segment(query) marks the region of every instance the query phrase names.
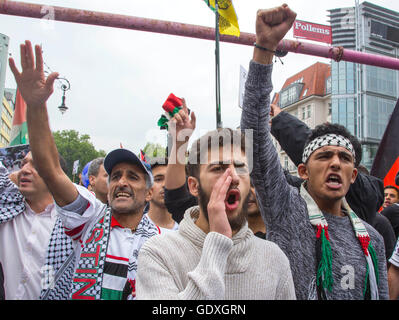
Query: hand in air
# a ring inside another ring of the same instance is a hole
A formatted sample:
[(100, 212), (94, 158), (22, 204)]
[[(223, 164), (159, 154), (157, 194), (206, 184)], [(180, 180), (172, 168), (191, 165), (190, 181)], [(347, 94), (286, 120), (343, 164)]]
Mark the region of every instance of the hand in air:
[(281, 6), (270, 9), (258, 10), (256, 20), (256, 43), (271, 50), (276, 50), (278, 43), (281, 41), (292, 26), (294, 22), (296, 17), (296, 13), (289, 8), (287, 4), (284, 4)]
[(19, 71), (13, 58), (9, 58), (9, 65), (13, 73), (20, 92), (28, 107), (42, 107), (53, 92), (53, 85), (55, 80), (58, 76), (57, 72), (52, 73), (46, 78), (43, 69), (43, 60), (41, 47), (38, 45), (35, 46), (36, 61), (35, 59), (31, 42), (27, 40), (25, 43), (20, 45), (22, 73)]

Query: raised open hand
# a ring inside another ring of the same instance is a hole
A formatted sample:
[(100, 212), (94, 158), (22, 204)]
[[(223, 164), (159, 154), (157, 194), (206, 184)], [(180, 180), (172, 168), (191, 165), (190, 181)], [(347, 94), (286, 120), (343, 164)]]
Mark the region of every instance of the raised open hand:
[(55, 72), (50, 74), (46, 79), (43, 69), (43, 60), (41, 47), (38, 45), (35, 46), (36, 61), (35, 61), (31, 42), (27, 40), (25, 44), (21, 44), (20, 48), (21, 54), (21, 60), (22, 72), (19, 71), (13, 58), (9, 58), (9, 65), (14, 75), (20, 92), (28, 107), (42, 107), (53, 92), (53, 85), (55, 80), (59, 74)]

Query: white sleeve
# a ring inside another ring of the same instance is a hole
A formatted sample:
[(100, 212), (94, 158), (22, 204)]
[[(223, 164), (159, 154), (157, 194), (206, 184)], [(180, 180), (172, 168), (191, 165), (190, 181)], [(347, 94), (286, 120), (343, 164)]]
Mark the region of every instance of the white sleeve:
[(389, 261), (391, 263), (397, 267), (399, 267), (399, 238), (396, 243), (396, 245), (392, 255)]
[(65, 233), (73, 239), (71, 240), (79, 240), (85, 232), (99, 216), (103, 211), (105, 205), (95, 197), (95, 195), (85, 188), (75, 184), (76, 187), (79, 194), (76, 200), (72, 203), (63, 207), (56, 206), (57, 211), (65, 229)]

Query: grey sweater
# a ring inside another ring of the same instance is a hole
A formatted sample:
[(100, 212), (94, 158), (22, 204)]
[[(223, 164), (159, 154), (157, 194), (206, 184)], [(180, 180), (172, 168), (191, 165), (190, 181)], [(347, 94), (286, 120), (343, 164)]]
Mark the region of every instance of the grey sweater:
[(203, 300), (208, 299), (225, 300), (286, 300), (295, 299), (295, 291), (288, 260), (277, 244), (255, 237), (246, 223), (231, 239), (216, 232), (204, 233), (195, 223), (199, 212), (198, 205), (187, 210), (184, 217), (179, 226), (179, 230), (155, 236), (150, 239), (144, 244), (139, 253), (136, 291), (138, 299), (162, 299)]
[[(294, 281), (297, 299), (317, 299), (316, 286), (316, 236), (315, 231), (309, 221), (306, 202), (301, 196), (298, 189), (290, 186), (287, 182), (276, 151), (270, 135), (269, 121), (272, 65), (264, 65), (251, 61), (245, 89), (244, 104), (241, 121), (241, 130), (253, 129), (253, 167), (251, 173), (262, 215), (266, 225), (267, 239), (276, 243), (289, 258)], [(349, 217), (338, 217), (324, 212), (328, 225), (332, 251), (332, 268), (334, 281), (332, 291), (327, 293), (327, 299), (363, 299), (363, 291), (365, 286), (366, 268), (367, 262), (353, 229)], [(384, 244), (381, 235), (367, 223), (363, 222), (371, 238), (371, 242), (378, 256), (379, 276), (379, 291), (380, 299), (388, 299), (388, 289), (386, 263), (384, 252)]]

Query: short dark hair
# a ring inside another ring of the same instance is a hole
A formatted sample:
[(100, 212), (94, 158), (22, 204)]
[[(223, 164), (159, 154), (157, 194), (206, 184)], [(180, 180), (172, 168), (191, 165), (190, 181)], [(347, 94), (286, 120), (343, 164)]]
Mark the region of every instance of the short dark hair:
[(97, 177), (100, 169), (101, 165), (103, 165), (104, 161), (104, 157), (98, 157), (100, 158), (93, 159), (90, 164), (88, 171), (88, 176), (93, 176)]
[(397, 186), (390, 185), (388, 185), (384, 187), (384, 192), (386, 188), (387, 189), (395, 189), (397, 193), (397, 194), (399, 198), (399, 188), (395, 187)]
[(199, 172), (200, 164), (203, 163), (204, 157), (208, 155), (208, 153), (202, 151), (207, 151), (215, 147), (223, 147), (226, 143), (230, 143), (230, 145), (239, 145), (241, 149), (245, 154), (246, 150), (246, 146), (248, 142), (244, 132), (240, 130), (235, 130), (228, 128), (221, 128), (211, 131), (210, 131), (195, 141), (194, 141), (190, 150), (188, 158), (188, 162), (186, 166), (186, 171), (188, 176), (199, 177)]
[(151, 158), (149, 161), (150, 167), (151, 165), (151, 170), (158, 166), (167, 166), (168, 164), (168, 157), (154, 157), (156, 158)]
[(312, 141), (318, 137), (328, 134), (335, 134), (340, 135), (348, 139), (352, 144), (354, 149), (355, 157), (355, 162), (354, 164), (357, 169), (362, 159), (362, 150), (361, 145), (358, 139), (354, 136), (342, 125), (334, 123), (335, 124), (329, 123), (324, 123), (317, 126), (313, 129), (309, 135), (305, 144), (304, 150), (308, 144)]
[(357, 168), (359, 172), (361, 172), (366, 175), (370, 175), (370, 173), (368, 169), (363, 165), (359, 164)]

